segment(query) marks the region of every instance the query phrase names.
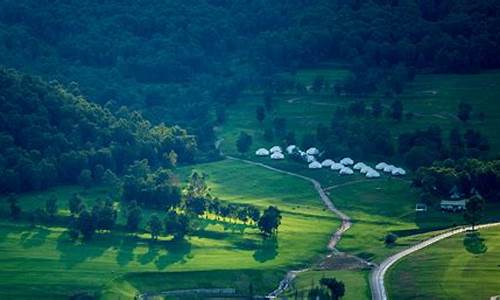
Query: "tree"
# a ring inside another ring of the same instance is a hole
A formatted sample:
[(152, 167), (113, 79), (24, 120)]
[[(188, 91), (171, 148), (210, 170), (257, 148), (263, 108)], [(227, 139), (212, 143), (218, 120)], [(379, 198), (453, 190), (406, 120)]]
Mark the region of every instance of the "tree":
[(85, 240), (89, 240), (92, 237), (95, 232), (95, 228), (94, 221), (90, 212), (86, 209), (84, 209), (79, 215), (76, 223), (76, 227), (80, 232)]
[(397, 235), (393, 233), (390, 233), (385, 236), (384, 241), (386, 245), (393, 245), (396, 241), (398, 237)]
[(252, 137), (248, 134), (242, 131), (240, 134), (236, 144), (237, 145), (237, 149), (240, 153), (244, 153), (248, 151), (252, 143)]
[(17, 195), (13, 194), (10, 194), (7, 200), (9, 202), (10, 214), (11, 218), (15, 219), (15, 220), (19, 219), (20, 216), (22, 211), (19, 205), (18, 204), (18, 200)]
[(403, 120), (402, 119), (403, 113), (403, 104), (401, 100), (397, 99), (393, 101), (393, 102), (391, 105), (391, 116), (394, 120), (399, 121)]
[(343, 282), (342, 281), (338, 281), (334, 278), (323, 278), (320, 280), (320, 284), (325, 286), (330, 290), (331, 298), (333, 300), (337, 300), (344, 296), (345, 292), (345, 287)]
[(82, 186), (87, 189), (92, 185), (92, 174), (90, 170), (88, 169), (83, 169), (80, 173), (80, 174), (78, 178), (78, 183)]
[(113, 192), (118, 192), (120, 188), (121, 182), (117, 175), (109, 169), (107, 169), (104, 174), (103, 177), (103, 183), (109, 187), (113, 188)]
[(266, 116), (265, 113), (265, 108), (262, 106), (258, 106), (256, 109), (256, 118), (261, 125)]
[(276, 232), (278, 228), (281, 223), (281, 218), (282, 218), (280, 210), (276, 207), (272, 206), (269, 206), (264, 212), (260, 218), (258, 222), (258, 226), (261, 231), (264, 235), (269, 236)]
[(383, 108), (382, 103), (380, 99), (376, 98), (372, 103), (372, 114), (374, 118), (378, 118), (382, 115), (383, 111)]
[(46, 201), (46, 210), (48, 215), (52, 218), (54, 217), (58, 210), (57, 203), (57, 199), (55, 195), (51, 195)]
[(82, 201), (81, 197), (76, 193), (74, 193), (70, 199), (68, 201), (68, 205), (71, 215), (75, 216), (79, 214), (83, 208)]
[(484, 202), (483, 198), (479, 197), (480, 196), (475, 195), (468, 200), (466, 204), (466, 209), (464, 215), (464, 217), (465, 221), (471, 225), (473, 231), (475, 230), (475, 226), (478, 224), (480, 219), (481, 219), (484, 208)]
[(167, 235), (173, 235), (175, 239), (181, 239), (189, 232), (190, 228), (190, 222), (187, 216), (182, 214), (178, 214), (174, 211), (169, 211), (164, 221), (165, 225), (165, 231)]
[(252, 206), (248, 206), (247, 209), (247, 213), (250, 219), (255, 223), (257, 223), (259, 220), (260, 216), (260, 212), (257, 207)]
[(148, 222), (148, 228), (151, 234), (151, 238), (154, 240), (157, 240), (162, 230), (162, 223), (158, 215), (154, 214), (152, 214)]
[(137, 231), (139, 227), (142, 217), (142, 211), (140, 207), (138, 206), (137, 202), (138, 201), (132, 200), (128, 206), (127, 211), (127, 224), (126, 222), (127, 229), (133, 232)]
[(92, 216), (94, 224), (96, 230), (110, 230), (114, 227), (117, 217), (117, 213), (114, 207), (113, 201), (110, 198), (105, 201), (98, 201), (94, 206), (92, 210)]
[(472, 112), (472, 106), (468, 103), (461, 101), (458, 106), (457, 117), (463, 122), (467, 122), (470, 118), (470, 116)]

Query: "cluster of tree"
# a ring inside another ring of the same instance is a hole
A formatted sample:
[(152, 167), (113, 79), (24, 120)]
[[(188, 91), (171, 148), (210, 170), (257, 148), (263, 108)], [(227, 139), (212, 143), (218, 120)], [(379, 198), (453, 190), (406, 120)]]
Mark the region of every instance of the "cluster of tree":
[(440, 198), (453, 196), (468, 198), (475, 195), (479, 195), (488, 201), (500, 201), (500, 160), (493, 160), (489, 161), (474, 159), (462, 159), (456, 160), (448, 159), (444, 161), (437, 161), (428, 167), (422, 167), (418, 169), (413, 180), (413, 184), (418, 187), (422, 188), (425, 192)]
[(141, 159), (146, 159), (156, 167), (162, 166), (171, 167), (178, 161), (189, 162), (193, 160), (196, 149), (196, 142), (186, 131), (178, 127), (168, 127), (163, 124), (153, 126), (138, 113), (123, 108), (112, 114), (109, 109), (87, 102), (83, 97), (74, 95), (55, 83), (48, 84), (36, 78), (0, 68), (0, 164), (0, 193), (21, 192), (44, 189), (59, 184), (71, 184), (80, 183), (85, 186), (101, 181), (112, 174), (122, 174), (132, 162)]
[(71, 214), (71, 220), (69, 224), (69, 234), (72, 239), (76, 239), (81, 235), (86, 240), (91, 239), (96, 231), (109, 231), (113, 229), (116, 224), (117, 214), (117, 210), (112, 200), (108, 198), (105, 201), (99, 200), (93, 205), (91, 209), (88, 209), (76, 193), (69, 201), (69, 206)]
[[(141, 110), (151, 121), (160, 122), (168, 118), (197, 135), (200, 147), (208, 150), (213, 143), (213, 125), (224, 120), (223, 106), (236, 100), (244, 87), (255, 86), (276, 90), (294, 87), (301, 91), (306, 88), (276, 75), (283, 71), (290, 71), (328, 61), (346, 62), (352, 70), (352, 76), (334, 88), (338, 92), (365, 93), (380, 85), (399, 93), (405, 82), (413, 77), (415, 70), (427, 70), (465, 72), (500, 67), (500, 59), (497, 55), (500, 39), (496, 32), (499, 16), (495, 12), (499, 1), (403, 0), (396, 1), (374, 0), (348, 1), (341, 0), (289, 1), (225, 1), (197, 0), (188, 3), (177, 0), (153, 2), (89, 0), (84, 3), (76, 1), (48, 5), (42, 0), (1, 1), (0, 8), (0, 64), (16, 67), (55, 78), (67, 85), (77, 80), (82, 86), (70, 85), (73, 92), (82, 93), (103, 104), (109, 101), (111, 108), (129, 105)], [(329, 85), (319, 78), (313, 82), (312, 92), (317, 92)]]
[[(345, 286), (343, 282), (334, 278), (328, 278), (324, 277), (319, 280), (320, 286), (314, 286), (314, 282), (311, 283), (312, 287), (307, 291), (307, 295), (306, 299), (317, 300), (339, 300), (344, 296), (345, 292)], [(299, 299), (298, 291), (295, 291), (295, 299)], [(300, 298), (303, 299), (303, 297)]]

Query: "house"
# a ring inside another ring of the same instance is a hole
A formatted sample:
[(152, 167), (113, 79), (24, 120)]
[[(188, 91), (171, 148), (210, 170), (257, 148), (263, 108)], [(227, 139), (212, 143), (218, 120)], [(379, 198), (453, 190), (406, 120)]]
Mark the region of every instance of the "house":
[(376, 171), (377, 170), (384, 170), (384, 168), (388, 166), (388, 164), (384, 162), (381, 162), (379, 163), (375, 166)]
[(462, 211), (466, 209), (466, 203), (468, 202), (464, 199), (462, 200), (457, 200), (453, 201), (449, 200), (442, 200), (440, 203), (441, 210), (452, 211), (454, 212), (458, 211)]
[(329, 159), (326, 159), (320, 164), (324, 167), (331, 167), (335, 162), (333, 160)]
[(354, 164), (354, 162), (351, 158), (347, 157), (345, 158), (344, 158), (341, 160), (340, 161), (341, 164), (347, 166), (345, 165), (350, 165)]
[(368, 166), (365, 166), (360, 169), (360, 173), (365, 174), (366, 174), (371, 171), (373, 171), (373, 169), (372, 168)]
[(427, 211), (427, 205), (423, 203), (417, 203), (415, 207), (415, 211), (418, 212), (423, 212)]
[(258, 149), (255, 153), (258, 156), (268, 156), (270, 153), (267, 149), (263, 148)]
[(313, 147), (310, 148), (305, 152), (309, 155), (317, 155), (319, 154), (319, 150), (317, 148)]
[(340, 170), (345, 167), (342, 164), (338, 163), (333, 163), (330, 167), (331, 169), (335, 171)]
[(282, 150), (281, 147), (277, 146), (273, 146), (269, 151), (272, 153), (280, 152), (281, 154)]
[(395, 167), (391, 172), (391, 174), (395, 176), (404, 175), (406, 174), (406, 171), (404, 169)]
[(284, 159), (284, 155), (280, 152), (275, 152), (271, 154), (270, 158), (274, 160), (280, 160)]
[(347, 167), (343, 167), (339, 172), (340, 175), (350, 175), (354, 174), (354, 172), (351, 168)]
[(396, 167), (392, 165), (388, 165), (384, 167), (383, 171), (387, 173), (392, 173), (392, 172)]
[(322, 164), (316, 161), (311, 162), (308, 166), (311, 169), (318, 169), (322, 168)]
[(353, 167), (354, 170), (360, 170), (364, 167), (366, 167), (366, 163), (365, 165), (363, 162), (360, 162), (356, 163)]
[(368, 171), (365, 176), (368, 178), (376, 178), (380, 177), (380, 173), (372, 169)]

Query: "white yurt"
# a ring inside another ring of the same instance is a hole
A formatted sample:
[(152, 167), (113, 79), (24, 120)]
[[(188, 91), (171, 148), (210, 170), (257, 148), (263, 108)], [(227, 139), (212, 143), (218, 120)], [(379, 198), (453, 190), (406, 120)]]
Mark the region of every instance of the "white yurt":
[(310, 163), (316, 161), (315, 157), (311, 155), (306, 154), (305, 158), (308, 163)]
[(367, 167), (366, 164), (363, 163), (363, 162), (360, 162), (356, 163), (353, 167), (354, 170), (360, 170), (364, 167)]
[(286, 151), (288, 154), (292, 154), (294, 151), (298, 149), (299, 148), (295, 145), (290, 145), (286, 147)]
[(310, 148), (305, 152), (309, 155), (317, 155), (319, 154), (319, 150), (317, 148), (313, 147)]
[(379, 170), (383, 170), (384, 168), (388, 166), (388, 164), (384, 162), (382, 162), (378, 163), (375, 167), (375, 169)]
[(311, 162), (308, 166), (308, 168), (313, 169), (318, 169), (322, 168), (322, 164), (316, 161)]
[(366, 174), (374, 169), (372, 169), (372, 168), (368, 166), (364, 166), (364, 167), (360, 169), (360, 173), (365, 174)]
[(344, 166), (342, 164), (338, 163), (334, 163), (329, 167), (333, 170), (338, 171), (336, 170), (341, 170)]
[(384, 167), (383, 171), (388, 173), (392, 173), (392, 171), (396, 168), (392, 165), (386, 165), (388, 166)]
[(354, 164), (354, 162), (351, 158), (347, 157), (345, 158), (344, 158), (339, 162), (343, 165), (350, 165)]
[(274, 147), (270, 148), (269, 152), (270, 150), (271, 153), (282, 152), (282, 151), (281, 147), (277, 146), (273, 146)]
[(404, 169), (400, 168), (394, 168), (391, 173), (393, 173), (391, 174), (396, 176), (400, 175), (405, 175), (406, 173), (406, 171)]
[(255, 153), (258, 156), (268, 156), (270, 153), (267, 149), (263, 148), (258, 149)]
[(336, 163), (332, 160), (330, 159), (326, 159), (320, 164), (324, 167), (331, 167), (332, 165), (332, 164)]
[(368, 172), (367, 172), (365, 176), (368, 178), (376, 178), (380, 177), (380, 173), (372, 169)]
[(284, 159), (284, 155), (280, 152), (274, 152), (276, 153), (272, 153), (270, 157), (271, 159), (276, 160), (280, 160)]
[(351, 168), (347, 167), (343, 167), (339, 172), (340, 175), (350, 175), (354, 174), (354, 172)]

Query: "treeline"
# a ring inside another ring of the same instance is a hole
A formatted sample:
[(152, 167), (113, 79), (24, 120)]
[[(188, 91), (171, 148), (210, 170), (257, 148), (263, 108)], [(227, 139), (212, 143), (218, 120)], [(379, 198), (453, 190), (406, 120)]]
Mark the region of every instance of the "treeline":
[[(483, 161), (475, 159), (461, 159), (457, 160), (447, 159), (447, 160), (434, 162), (432, 166), (419, 168), (413, 180), (413, 185), (422, 188), (427, 194), (442, 198), (468, 198), (477, 195), (491, 202), (496, 201), (500, 201), (500, 160)], [(432, 198), (428, 197), (422, 200), (426, 201)], [(423, 197), (427, 197), (424, 193)]]
[(72, 184), (79, 183), (85, 186), (121, 175), (136, 160), (147, 159), (152, 166), (170, 168), (179, 162), (183, 163), (192, 162), (197, 149), (195, 138), (179, 127), (168, 127), (163, 124), (153, 126), (138, 113), (124, 108), (112, 113), (109, 109), (87, 101), (82, 97), (73, 94), (55, 82), (46, 83), (37, 78), (0, 68), (0, 159), (0, 193), (21, 192), (44, 189), (59, 184)]
[(242, 90), (251, 86), (275, 91), (283, 81), (275, 74), (329, 61), (339, 62), (350, 67), (352, 76), (335, 87), (337, 93), (366, 93), (380, 86), (392, 93), (400, 93), (406, 81), (419, 71), (467, 72), (500, 67), (499, 48), (500, 38), (497, 32), (499, 1), (403, 0), (394, 1), (378, 0), (237, 1), (213, 0), (141, 2), (135, 1), (75, 1), (52, 3), (45, 1), (3, 1), (0, 5), (0, 63), (20, 68), (57, 79), (67, 85), (76, 80), (81, 86), (74, 86), (75, 90), (102, 104), (107, 103), (114, 111), (123, 105), (140, 110), (154, 123), (170, 120), (196, 134), (201, 148), (210, 151), (214, 140), (213, 126), (223, 119), (223, 106), (237, 100)]

